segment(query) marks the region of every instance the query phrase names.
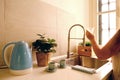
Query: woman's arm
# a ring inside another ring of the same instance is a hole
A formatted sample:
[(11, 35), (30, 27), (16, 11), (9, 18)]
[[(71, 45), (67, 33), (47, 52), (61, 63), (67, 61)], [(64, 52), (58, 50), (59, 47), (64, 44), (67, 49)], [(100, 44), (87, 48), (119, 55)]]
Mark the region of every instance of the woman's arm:
[(89, 40), (91, 41), (93, 48), (94, 51), (96, 55), (99, 59), (106, 59), (114, 55), (120, 51), (120, 30), (118, 30), (118, 31), (111, 39), (104, 47), (100, 48), (96, 42), (93, 34), (88, 31), (86, 31), (86, 35)]

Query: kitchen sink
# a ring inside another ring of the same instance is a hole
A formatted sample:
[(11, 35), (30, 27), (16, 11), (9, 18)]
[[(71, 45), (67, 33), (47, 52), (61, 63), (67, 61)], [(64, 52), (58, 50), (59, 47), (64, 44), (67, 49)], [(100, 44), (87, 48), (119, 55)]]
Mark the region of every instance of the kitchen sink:
[(96, 70), (108, 63), (110, 62), (107, 60), (100, 60), (96, 58), (89, 57), (83, 56), (76, 56), (66, 59), (66, 63), (68, 66), (72, 66), (79, 65), (87, 68), (91, 68)]
[(66, 61), (66, 65), (72, 67), (77, 65), (78, 66), (90, 69), (93, 69), (97, 72), (104, 68), (104, 67), (109, 65), (110, 64), (112, 63), (108, 60), (100, 60), (96, 58), (84, 56), (75, 55), (71, 55), (73, 56), (70, 56), (70, 58), (66, 58), (66, 56), (62, 57), (60, 57), (56, 59), (52, 60), (55, 61), (57, 63), (59, 63), (60, 60), (65, 59)]
[(80, 65), (85, 67), (97, 69), (99, 68), (108, 62), (108, 60), (101, 60), (94, 58), (81, 56), (80, 61)]
[(70, 58), (66, 58), (66, 54), (65, 56), (60, 56), (53, 59), (53, 62), (54, 60), (57, 64), (58, 65), (60, 61), (60, 60), (65, 59), (66, 60), (66, 64), (67, 68), (69, 68), (70, 70), (70, 68), (81, 72), (91, 74), (95, 74), (96, 75), (97, 74), (101, 76), (101, 79), (99, 80), (107, 80), (107, 78), (109, 78), (112, 72), (112, 65), (111, 61), (107, 60), (100, 60), (96, 58), (83, 56), (75, 55), (70, 56)]

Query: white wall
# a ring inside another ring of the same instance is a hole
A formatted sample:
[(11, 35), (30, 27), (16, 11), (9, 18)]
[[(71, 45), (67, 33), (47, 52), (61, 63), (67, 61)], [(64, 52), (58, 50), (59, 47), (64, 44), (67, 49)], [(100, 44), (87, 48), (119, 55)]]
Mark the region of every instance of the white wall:
[[(0, 0), (0, 54), (2, 51), (2, 49), (5, 44), (12, 41), (16, 41), (23, 40), (29, 43), (30, 43), (38, 38), (40, 38), (35, 34), (39, 33), (46, 34), (46, 36), (53, 38), (55, 38), (58, 44), (57, 51), (58, 52), (54, 54), (57, 55), (66, 54), (67, 52), (67, 42), (68, 30), (72, 25), (77, 23), (81, 24), (86, 27), (87, 26), (89, 26), (89, 0)], [(0, 64), (2, 64), (2, 59), (0, 56)]]

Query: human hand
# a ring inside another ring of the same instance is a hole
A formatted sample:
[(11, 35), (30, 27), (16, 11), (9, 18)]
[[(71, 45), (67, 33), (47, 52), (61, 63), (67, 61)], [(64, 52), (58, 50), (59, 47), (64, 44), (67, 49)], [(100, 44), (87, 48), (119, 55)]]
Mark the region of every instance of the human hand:
[(90, 32), (87, 30), (86, 31), (86, 35), (89, 40), (90, 40), (94, 39), (94, 35)]

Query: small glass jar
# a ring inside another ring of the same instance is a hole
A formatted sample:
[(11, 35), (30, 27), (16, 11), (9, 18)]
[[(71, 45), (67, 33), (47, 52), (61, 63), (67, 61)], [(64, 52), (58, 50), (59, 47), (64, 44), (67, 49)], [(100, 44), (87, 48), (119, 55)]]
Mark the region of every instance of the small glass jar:
[(64, 68), (66, 66), (66, 62), (65, 59), (61, 59), (63, 60), (60, 60), (60, 65), (59, 66), (60, 68)]

